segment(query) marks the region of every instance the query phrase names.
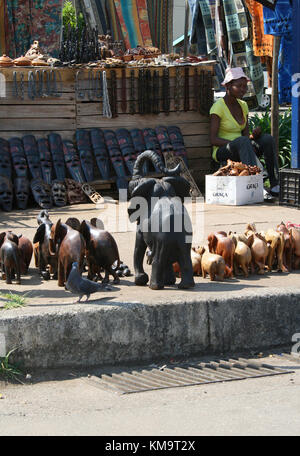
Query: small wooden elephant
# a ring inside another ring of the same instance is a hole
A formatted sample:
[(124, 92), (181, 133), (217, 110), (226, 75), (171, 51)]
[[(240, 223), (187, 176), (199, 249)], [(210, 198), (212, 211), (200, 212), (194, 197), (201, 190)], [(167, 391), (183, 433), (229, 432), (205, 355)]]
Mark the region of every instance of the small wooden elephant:
[(273, 271), (272, 270), (276, 261), (276, 266), (280, 272), (288, 272), (288, 270), (283, 263), (284, 243), (284, 236), (283, 232), (279, 232), (272, 229), (268, 229), (265, 234), (265, 239), (269, 246), (268, 261), (268, 265), (269, 271)]
[(246, 279), (249, 275), (249, 270), (251, 267), (252, 256), (251, 251), (249, 244), (251, 243), (251, 239), (248, 240), (245, 236), (238, 236), (229, 232), (229, 236), (233, 239), (235, 245), (234, 260), (234, 273), (236, 277), (239, 273), (239, 269), (241, 269)]
[(259, 233), (257, 233), (256, 228), (254, 224), (248, 224), (246, 228), (245, 235), (248, 240), (248, 245), (251, 249), (252, 261), (251, 267), (253, 274), (257, 267), (258, 271), (258, 274), (261, 275), (265, 274), (266, 264), (269, 252), (269, 248), (267, 243), (263, 235)]
[(288, 229), (288, 227), (282, 222), (278, 225), (277, 226), (276, 231), (281, 232), (283, 233), (284, 241), (283, 260), (283, 264), (288, 271), (292, 271), (293, 248), (293, 246), (292, 228)]
[(7, 284), (11, 284), (14, 277), (17, 276), (16, 281), (17, 284), (21, 284), (21, 263), (20, 252), (18, 248), (19, 237), (10, 232), (4, 232), (0, 234), (0, 244), (1, 248), (0, 253), (0, 258), (2, 270), (2, 278), (5, 279)]
[(208, 245), (210, 253), (212, 253), (220, 255), (224, 258), (226, 266), (226, 270), (225, 277), (233, 277), (233, 264), (234, 254), (235, 248), (233, 240), (229, 237), (228, 237), (226, 232), (220, 231), (215, 233), (211, 233), (208, 237)]
[(202, 255), (201, 263), (202, 277), (205, 278), (208, 273), (211, 281), (220, 280), (224, 280), (226, 270), (226, 266), (224, 258), (220, 255), (211, 253), (205, 249)]

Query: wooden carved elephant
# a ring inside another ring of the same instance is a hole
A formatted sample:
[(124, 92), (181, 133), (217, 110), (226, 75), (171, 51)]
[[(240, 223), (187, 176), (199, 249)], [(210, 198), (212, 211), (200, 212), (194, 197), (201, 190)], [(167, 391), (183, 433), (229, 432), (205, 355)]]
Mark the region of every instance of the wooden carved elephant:
[(238, 236), (229, 232), (229, 235), (232, 239), (235, 245), (234, 260), (234, 273), (236, 277), (239, 273), (240, 268), (243, 272), (243, 273), (246, 278), (249, 276), (249, 270), (251, 267), (252, 257), (251, 250), (249, 246), (252, 242), (252, 238), (248, 239), (244, 236)]
[(50, 241), (49, 245), (50, 253), (54, 258), (57, 254), (57, 264), (58, 286), (63, 287), (67, 281), (69, 275), (71, 271), (73, 262), (78, 262), (80, 271), (82, 271), (86, 245), (83, 236), (78, 231), (73, 229), (67, 225), (61, 223), (61, 218), (51, 228)]
[(224, 258), (226, 266), (226, 270), (225, 277), (233, 277), (233, 272), (234, 254), (235, 248), (233, 240), (229, 237), (228, 237), (226, 232), (220, 231), (215, 233), (210, 233), (208, 237), (208, 242), (209, 252), (220, 255)]
[[(165, 285), (173, 285), (177, 281), (173, 269), (173, 263), (179, 262), (182, 279), (177, 288), (186, 289), (195, 286), (191, 257), (192, 227), (191, 221), (183, 203), (184, 197), (189, 197), (190, 185), (185, 179), (180, 176), (180, 164), (173, 170), (166, 169), (160, 156), (155, 152), (149, 150), (140, 154), (135, 163), (131, 180), (129, 186), (130, 203), (128, 208), (128, 212), (131, 222), (137, 222), (136, 240), (134, 254), (135, 284), (141, 286), (147, 285), (149, 278), (142, 267), (147, 246), (151, 253), (151, 271), (150, 288), (156, 290), (163, 289)], [(159, 178), (143, 177), (143, 167), (149, 161), (166, 177)]]
[[(91, 280), (98, 278), (102, 279), (101, 272), (102, 268), (105, 272), (104, 284), (105, 282), (109, 282), (109, 274), (114, 277), (113, 284), (119, 284), (120, 280), (116, 272), (120, 265), (120, 259), (118, 247), (116, 242), (112, 235), (107, 231), (99, 229), (95, 227), (85, 220), (81, 222), (80, 231), (86, 243), (86, 254), (88, 269), (88, 278)], [(117, 265), (115, 269), (111, 268), (116, 261)]]
[(2, 272), (2, 278), (5, 279), (7, 284), (11, 284), (14, 277), (17, 276), (16, 281), (17, 284), (21, 284), (21, 263), (20, 252), (18, 248), (18, 244), (19, 240), (18, 236), (10, 232), (4, 232), (0, 234), (0, 257)]
[(224, 258), (220, 255), (211, 253), (207, 250), (205, 248), (202, 254), (201, 263), (202, 277), (205, 278), (208, 273), (211, 281), (220, 280), (222, 281), (225, 277), (226, 267)]
[(283, 232), (279, 232), (273, 229), (268, 229), (265, 234), (265, 239), (269, 246), (268, 260), (267, 261), (269, 271), (273, 270), (275, 263), (279, 272), (288, 272), (288, 270), (283, 263), (284, 241), (284, 237)]
[(282, 221), (279, 225), (277, 225), (276, 231), (281, 232), (283, 233), (284, 239), (283, 261), (283, 264), (288, 271), (292, 271), (293, 250), (294, 248), (293, 237), (292, 232), (293, 234), (291, 227), (289, 230), (287, 227)]
[(299, 229), (295, 227), (291, 227), (292, 244), (293, 250), (293, 267), (294, 269), (298, 269), (300, 264), (300, 229)]
[[(52, 221), (49, 218), (47, 212), (46, 216), (38, 217), (38, 228), (33, 239), (33, 246), (35, 262), (36, 267), (38, 267), (40, 274), (45, 278), (50, 279), (50, 274), (53, 274), (53, 279), (57, 279), (57, 255), (50, 254), (50, 242), (51, 228), (53, 225)], [(47, 269), (49, 266), (50, 272)]]
[[(202, 253), (200, 253), (200, 248), (196, 249), (195, 247), (192, 247), (191, 252), (191, 258), (193, 270), (193, 274), (196, 276), (201, 276), (202, 274), (201, 269), (201, 265)], [(177, 262), (173, 264), (173, 269), (176, 276), (177, 277), (181, 277), (180, 264)], [(149, 261), (148, 258), (147, 261)]]

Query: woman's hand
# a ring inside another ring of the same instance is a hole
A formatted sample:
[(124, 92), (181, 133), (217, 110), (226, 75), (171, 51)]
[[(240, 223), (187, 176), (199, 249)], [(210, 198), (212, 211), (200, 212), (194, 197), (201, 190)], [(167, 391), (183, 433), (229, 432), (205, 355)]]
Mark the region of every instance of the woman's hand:
[(257, 127), (253, 130), (251, 136), (250, 134), (250, 139), (256, 140), (257, 139), (261, 136), (262, 133), (261, 128), (262, 127), (257, 126), (259, 127)]

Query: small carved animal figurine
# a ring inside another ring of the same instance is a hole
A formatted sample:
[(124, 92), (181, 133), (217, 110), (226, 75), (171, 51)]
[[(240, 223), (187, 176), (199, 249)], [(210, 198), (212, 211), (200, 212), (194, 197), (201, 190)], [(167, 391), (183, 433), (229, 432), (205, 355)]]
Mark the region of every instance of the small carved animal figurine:
[(220, 255), (212, 253), (205, 249), (202, 254), (201, 263), (202, 277), (205, 278), (208, 273), (211, 281), (220, 280), (220, 281), (224, 280), (225, 275), (226, 271), (226, 266), (224, 258)]
[[(53, 224), (47, 215), (48, 213), (43, 217), (39, 217), (41, 222), (37, 230), (33, 239), (34, 249), (35, 264), (43, 278), (47, 280), (50, 279), (50, 274), (53, 274), (53, 278), (56, 279), (57, 277), (57, 255), (50, 254), (50, 242), (51, 228)], [(47, 269), (49, 265), (50, 269), (50, 273)], [(46, 210), (41, 212), (47, 212)]]
[(69, 217), (65, 223), (65, 224), (69, 226), (73, 229), (79, 231), (80, 231), (80, 226), (81, 224), (77, 217)]
[(247, 225), (246, 229), (245, 234), (248, 240), (248, 245), (251, 249), (252, 261), (252, 272), (255, 272), (255, 267), (259, 268), (258, 269), (258, 274), (261, 275), (265, 274), (266, 262), (268, 257), (269, 249), (266, 241), (264, 237), (260, 234), (256, 232), (255, 225)]
[(268, 229), (264, 237), (269, 246), (268, 265), (269, 271), (272, 271), (274, 264), (274, 260), (276, 261), (276, 265), (278, 269), (278, 271), (283, 272), (288, 272), (288, 270), (283, 263), (284, 241), (284, 237), (283, 232), (279, 232), (272, 229)]
[(21, 270), (21, 274), (27, 274), (32, 257), (33, 253), (33, 246), (30, 240), (26, 237), (22, 235), (19, 236), (18, 248), (20, 253), (20, 257), (21, 263), (20, 262)]
[(58, 286), (63, 287), (68, 278), (72, 268), (72, 264), (76, 261), (79, 265), (80, 270), (82, 272), (86, 245), (82, 235), (78, 231), (73, 229), (67, 225), (61, 223), (61, 219), (59, 219), (56, 224), (51, 227), (50, 242), (50, 254), (55, 258), (57, 254), (57, 264)]
[(90, 220), (90, 224), (96, 228), (103, 230), (105, 229), (104, 226), (104, 225), (103, 221), (99, 218), (98, 218), (95, 217)]
[[(181, 271), (181, 280), (177, 288), (186, 289), (195, 287), (191, 258), (192, 224), (187, 211), (183, 204), (184, 198), (190, 195), (190, 184), (180, 176), (180, 165), (171, 170), (164, 167), (162, 159), (156, 152), (148, 150), (138, 156), (133, 169), (132, 178), (129, 184), (129, 199), (128, 214), (132, 223), (134, 219), (137, 223), (136, 239), (134, 253), (135, 285), (144, 286), (149, 282), (149, 277), (144, 270), (143, 266), (144, 258), (147, 246), (152, 253), (150, 288), (154, 290), (161, 290), (167, 285), (172, 285), (176, 283), (176, 279), (173, 269), (173, 263), (179, 262)], [(144, 167), (150, 162), (164, 176), (160, 179), (144, 176)], [(181, 223), (182, 229), (178, 230), (178, 222)]]
[(239, 272), (239, 267), (243, 272), (246, 279), (249, 275), (249, 267), (251, 267), (251, 261), (252, 259), (251, 250), (248, 244), (248, 240), (245, 236), (243, 240), (234, 234), (230, 233), (229, 232), (229, 236), (233, 239), (235, 245), (234, 260), (234, 273), (236, 277)]
[(296, 227), (292, 227), (291, 229), (293, 248), (293, 265), (294, 269), (299, 269), (300, 263), (300, 229)]
[(17, 276), (16, 281), (17, 284), (21, 284), (21, 276), (20, 257), (20, 253), (18, 247), (18, 237), (10, 232), (4, 232), (0, 234), (0, 244), (1, 248), (0, 253), (0, 258), (2, 270), (2, 278), (5, 278), (7, 284), (11, 284), (14, 277)]
[[(96, 228), (85, 220), (81, 224), (80, 231), (86, 243), (86, 253), (88, 268), (88, 277), (90, 280), (94, 279), (95, 275), (99, 277), (102, 281), (101, 268), (103, 268), (105, 272), (104, 283), (109, 282), (109, 275), (113, 275), (114, 279), (113, 283), (116, 284), (120, 283), (119, 275), (116, 272), (120, 265), (120, 260), (118, 248), (115, 240), (109, 232)], [(117, 261), (118, 262), (114, 270), (111, 266)]]
[(47, 210), (41, 210), (37, 217), (37, 221), (38, 225), (41, 225), (43, 223), (52, 223), (49, 217), (49, 214)]
[(70, 291), (70, 292), (79, 296), (78, 302), (80, 302), (82, 297), (86, 294), (86, 302), (87, 302), (91, 294), (102, 291), (106, 291), (110, 290), (106, 284), (98, 283), (82, 277), (79, 271), (78, 264), (77, 262), (73, 262), (71, 270), (68, 279), (66, 283), (65, 288)]
[[(193, 274), (196, 276), (200, 276), (202, 275), (201, 266), (201, 254), (197, 252), (195, 247), (192, 247), (191, 250), (191, 257), (193, 269)], [(177, 277), (181, 277), (181, 274), (180, 267), (178, 262), (177, 262), (173, 264), (173, 269), (176, 276)]]
[(292, 228), (288, 229), (286, 225), (282, 222), (280, 223), (282, 224), (277, 225), (276, 231), (281, 232), (283, 233), (284, 239), (283, 261), (283, 263), (285, 267), (289, 272), (292, 271), (292, 263), (293, 251), (293, 247)]
[(226, 266), (226, 270), (225, 277), (233, 277), (233, 264), (234, 254), (235, 248), (233, 240), (229, 237), (227, 235), (224, 231), (220, 231), (215, 233), (211, 233), (208, 237), (208, 242), (209, 252), (220, 255), (224, 258)]

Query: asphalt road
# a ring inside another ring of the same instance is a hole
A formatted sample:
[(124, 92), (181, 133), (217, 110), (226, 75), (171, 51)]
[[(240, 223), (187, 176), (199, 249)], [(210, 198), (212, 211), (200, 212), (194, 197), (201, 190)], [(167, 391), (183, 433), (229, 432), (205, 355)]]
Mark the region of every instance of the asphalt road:
[[(281, 356), (268, 355), (257, 360), (294, 372), (277, 376), (153, 391), (124, 395), (106, 391), (97, 380), (102, 369), (91, 369), (85, 372), (77, 372), (72, 370), (43, 372), (31, 372), (32, 377), (23, 385), (17, 385), (0, 383), (0, 393), (4, 396), (0, 403), (0, 436), (104, 436), (102, 444), (111, 443), (114, 436), (183, 437), (186, 441), (188, 436), (273, 436), (277, 435), (284, 436), (299, 435), (300, 431), (300, 364), (299, 360), (291, 361)], [(147, 449), (140, 447), (139, 454), (143, 454)], [(124, 453), (134, 453), (133, 449)]]

